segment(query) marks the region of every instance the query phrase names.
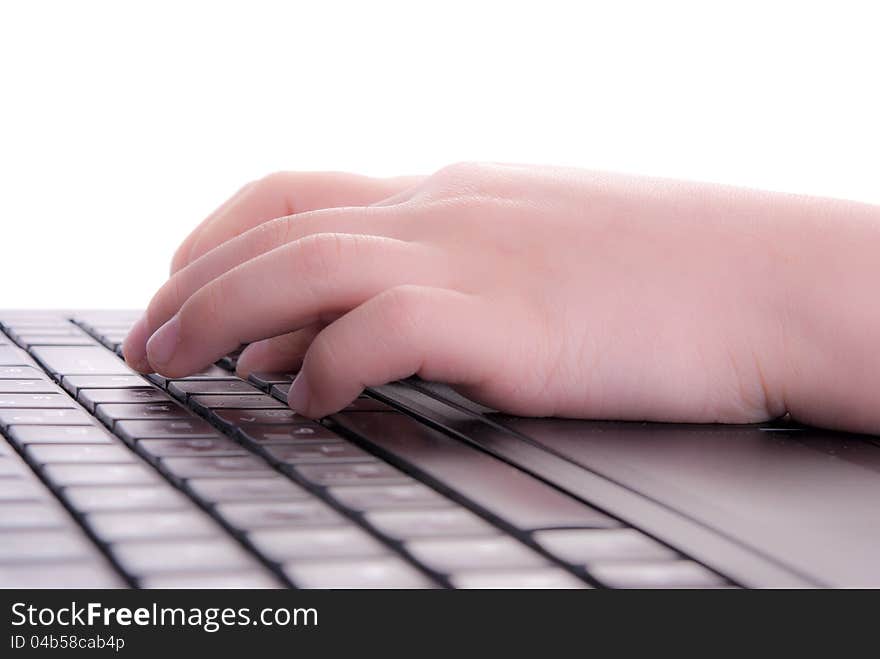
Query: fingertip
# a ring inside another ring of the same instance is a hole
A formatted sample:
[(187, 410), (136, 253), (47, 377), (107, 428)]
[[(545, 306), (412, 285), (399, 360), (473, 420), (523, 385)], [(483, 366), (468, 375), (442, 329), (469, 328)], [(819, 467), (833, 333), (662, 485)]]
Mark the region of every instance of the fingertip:
[(173, 361), (181, 342), (180, 316), (175, 315), (154, 333), (146, 343), (146, 357), (151, 365), (159, 372), (163, 373), (174, 368)]
[(345, 405), (327, 405), (320, 397), (316, 397), (305, 371), (299, 372), (291, 385), (288, 397), (288, 404), (291, 409), (303, 416), (313, 419), (318, 419), (340, 410)]
[(304, 416), (312, 416), (309, 414), (312, 401), (312, 392), (304, 370), (299, 372), (291, 385), (288, 395), (288, 404), (291, 409)]
[(246, 379), (250, 374), (256, 370), (265, 370), (263, 366), (268, 352), (268, 347), (266, 341), (258, 341), (250, 344), (243, 350), (237, 361), (236, 370), (237, 376)]
[(152, 369), (147, 358), (146, 347), (149, 332), (145, 315), (136, 321), (130, 330), (123, 343), (123, 356), (127, 364), (135, 370), (141, 373), (151, 373)]

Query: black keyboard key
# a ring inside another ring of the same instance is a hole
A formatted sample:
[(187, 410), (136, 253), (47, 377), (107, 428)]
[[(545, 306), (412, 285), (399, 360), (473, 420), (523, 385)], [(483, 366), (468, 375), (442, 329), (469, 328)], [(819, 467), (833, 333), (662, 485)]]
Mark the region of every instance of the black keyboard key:
[(272, 385), (270, 391), (270, 395), (281, 401), (287, 401), (291, 383), (285, 383), (281, 384)]
[(97, 558), (91, 561), (54, 564), (13, 565), (0, 566), (0, 587), (5, 588), (32, 589), (69, 589), (98, 589), (121, 588), (126, 586), (104, 560)]
[(304, 442), (335, 440), (341, 439), (340, 435), (317, 423), (309, 422), (284, 425), (247, 424), (240, 427), (238, 433), (242, 440), (265, 446), (278, 445), (286, 445)]
[(74, 325), (67, 319), (53, 313), (29, 312), (27, 313), (15, 313), (7, 314), (6, 312), (0, 320), (0, 326), (4, 327), (6, 331), (11, 332), (17, 329), (37, 327), (38, 328), (57, 328), (74, 327)]
[(270, 475), (276, 473), (262, 460), (253, 456), (233, 456), (227, 457), (164, 458), (160, 459), (160, 467), (172, 476), (181, 479), (213, 477), (224, 477), (241, 478)]
[(0, 394), (0, 408), (9, 409), (53, 409), (76, 408), (75, 404), (69, 396), (62, 394)]
[(294, 423), (314, 423), (311, 419), (300, 415), (288, 408), (280, 408), (278, 409), (218, 409), (211, 412), (211, 417), (218, 423), (228, 428), (237, 428), (255, 424), (273, 424), (288, 425)]
[(200, 372), (181, 379), (167, 378), (154, 372), (146, 377), (159, 386), (165, 388), (173, 381), (193, 381), (202, 380), (229, 379), (233, 376), (225, 370), (213, 365)]
[(536, 568), (502, 569), (468, 570), (450, 576), (450, 580), (455, 588), (462, 589), (587, 589), (588, 585), (563, 569), (555, 567), (538, 567)]
[[(385, 403), (365, 395), (360, 395), (343, 409), (342, 412), (359, 411), (373, 411), (396, 412), (397, 410)], [(290, 383), (272, 385), (269, 393), (275, 398), (285, 403), (287, 402), (290, 387)]]
[(570, 564), (583, 565), (598, 561), (633, 560), (661, 560), (678, 558), (678, 553), (634, 529), (619, 529), (557, 529), (535, 532), (533, 536), (536, 542), (553, 555)]
[(249, 569), (223, 570), (208, 572), (197, 569), (189, 572), (173, 572), (157, 574), (144, 577), (140, 582), (140, 587), (148, 589), (274, 589), (283, 587), (278, 579), (264, 569)]
[(260, 372), (255, 372), (250, 374), (248, 379), (258, 387), (265, 391), (270, 390), (273, 385), (280, 384), (288, 384), (292, 382), (296, 375), (296, 373)]
[(343, 523), (345, 518), (317, 498), (304, 498), (298, 500), (279, 502), (234, 502), (218, 504), (215, 510), (229, 525), (242, 530), (270, 527), (292, 527), (312, 525), (320, 526)]
[(114, 427), (114, 432), (127, 442), (132, 443), (139, 439), (159, 439), (220, 437), (218, 431), (205, 421), (196, 417), (184, 418), (186, 419), (150, 420), (119, 420)]
[(500, 536), (480, 538), (438, 538), (415, 540), (405, 544), (408, 551), (421, 563), (441, 573), (452, 573), (460, 570), (473, 569), (529, 568), (546, 566), (550, 563), (541, 555), (527, 546), (510, 537)]
[(94, 555), (96, 551), (81, 532), (74, 529), (58, 529), (54, 530), (20, 530), (4, 532), (0, 544), (0, 563), (4, 564), (29, 563), (83, 559)]
[(237, 358), (224, 357), (219, 360), (216, 363), (217, 366), (231, 373), (234, 373), (237, 367)]
[(47, 380), (48, 376), (42, 371), (31, 366), (0, 366), (0, 380), (5, 380), (9, 379), (18, 380)]
[(140, 463), (131, 464), (105, 464), (91, 465), (69, 464), (55, 464), (44, 466), (44, 474), (54, 487), (63, 487), (79, 485), (151, 485), (161, 482), (161, 477), (152, 469)]
[(0, 502), (25, 501), (36, 501), (44, 499), (47, 494), (45, 490), (35, 482), (24, 478), (0, 478)]
[(152, 460), (163, 457), (233, 456), (238, 455), (249, 455), (247, 451), (239, 445), (224, 436), (200, 438), (144, 439), (137, 441), (136, 446), (137, 450)]
[(58, 386), (47, 380), (17, 380), (8, 379), (4, 380), (0, 380), (0, 398), (5, 394), (16, 393), (38, 393), (42, 394), (51, 393), (64, 393)]
[(360, 512), (388, 509), (436, 507), (441, 508), (456, 505), (450, 500), (424, 485), (415, 483), (400, 485), (360, 486), (333, 487), (328, 492), (338, 501), (348, 508)]
[(352, 525), (345, 525), (337, 527), (296, 529), (278, 528), (256, 530), (248, 534), (248, 539), (259, 552), (271, 561), (281, 563), (293, 560), (368, 557), (380, 556), (389, 553), (381, 543), (364, 531)]
[(153, 387), (138, 389), (131, 388), (109, 389), (80, 389), (77, 400), (85, 408), (94, 413), (96, 406), (105, 403), (143, 403), (170, 402), (171, 398), (163, 392)]
[(0, 427), (5, 428), (12, 425), (94, 425), (94, 418), (81, 409), (0, 409)]
[(381, 401), (365, 396), (359, 396), (345, 407), (341, 412), (397, 412), (397, 410), (389, 405)]
[(148, 575), (165, 572), (177, 572), (191, 570), (225, 570), (252, 569), (258, 567), (256, 560), (231, 538), (218, 537), (181, 540), (165, 540), (127, 541), (114, 544), (110, 549), (115, 558), (126, 571), (137, 576)]
[(33, 364), (33, 359), (31, 359), (25, 351), (17, 347), (9, 345), (0, 346), (0, 366), (28, 366)]
[(62, 511), (55, 505), (46, 500), (37, 502), (25, 501), (26, 502), (12, 501), (0, 502), (0, 533), (11, 530), (26, 530), (63, 527), (67, 525), (67, 517), (62, 515)]
[(62, 496), (73, 509), (81, 513), (102, 512), (116, 512), (146, 510), (156, 511), (192, 508), (194, 504), (172, 486), (164, 483), (156, 485), (128, 486), (77, 486), (65, 488), (62, 492)]
[(25, 335), (66, 336), (87, 336), (81, 329), (71, 323), (67, 323), (62, 325), (44, 324), (15, 325), (13, 329), (10, 331), (10, 335), (19, 340)]
[(256, 387), (240, 379), (228, 379), (224, 380), (171, 380), (167, 387), (169, 393), (180, 400), (184, 400), (191, 395), (232, 395), (236, 394), (257, 395), (261, 393)]
[(270, 396), (262, 395), (250, 395), (224, 394), (222, 395), (195, 395), (188, 397), (189, 405), (198, 410), (229, 410), (233, 409), (242, 410), (260, 410), (276, 408), (287, 409), (284, 405)]
[(10, 331), (10, 336), (15, 342), (24, 346), (28, 344), (30, 339), (37, 339), (44, 338), (48, 340), (60, 339), (65, 340), (77, 340), (86, 339), (90, 342), (86, 345), (94, 345), (94, 340), (73, 325), (69, 325), (65, 327), (44, 326), (40, 327), (35, 326), (29, 327), (23, 327)]
[(82, 334), (76, 335), (72, 334), (66, 335), (51, 335), (39, 333), (33, 334), (22, 334), (17, 337), (19, 345), (28, 349), (37, 346), (93, 346), (97, 343), (91, 338)]
[(368, 441), (378, 449), (383, 450), (432, 477), (514, 526), (524, 530), (558, 527), (609, 527), (620, 526), (617, 521), (538, 480), (518, 469), (423, 425), (403, 414), (357, 412), (335, 415), (333, 419)]
[(100, 426), (59, 426), (17, 425), (9, 428), (9, 437), (11, 441), (20, 447), (32, 444), (109, 444), (113, 442), (112, 436)]
[(412, 479), (389, 465), (378, 461), (373, 462), (342, 464), (316, 465), (301, 465), (296, 467), (296, 472), (305, 479), (313, 484), (327, 487), (344, 485), (393, 484), (400, 484), (413, 483)]
[(80, 314), (74, 320), (80, 325), (88, 331), (92, 333), (100, 333), (106, 329), (126, 329), (131, 327), (138, 318), (142, 316), (142, 311), (115, 311), (103, 311), (95, 313)]
[(360, 462), (371, 459), (370, 455), (352, 444), (344, 441), (332, 441), (328, 442), (303, 443), (284, 445), (266, 446), (265, 451), (270, 458), (280, 463), (287, 464), (321, 463)]
[(85, 464), (121, 464), (138, 462), (137, 458), (125, 446), (115, 445), (63, 445), (31, 444), (26, 448), (25, 455), (32, 463), (40, 465), (66, 463)]
[(602, 562), (591, 565), (590, 572), (600, 583), (611, 588), (716, 588), (728, 585), (725, 580), (695, 562), (687, 560), (675, 560), (671, 561), (634, 561)]
[(14, 340), (20, 339), (22, 334), (44, 334), (47, 336), (83, 336), (83, 331), (73, 324), (65, 321), (58, 322), (48, 321), (45, 322), (34, 321), (28, 322), (16, 323), (9, 326), (9, 336)]
[(204, 513), (197, 510), (166, 510), (162, 511), (150, 511), (100, 512), (87, 515), (86, 522), (96, 537), (107, 543), (130, 540), (143, 540), (165, 538), (194, 538), (219, 536), (222, 531), (218, 524)]
[(117, 357), (111, 352), (102, 347), (96, 346), (72, 346), (68, 347), (52, 346), (40, 346), (33, 349), (32, 354), (47, 370), (56, 376), (101, 374), (108, 375), (131, 375), (132, 371)]
[(430, 588), (435, 585), (420, 572), (401, 559), (391, 556), (368, 559), (339, 559), (327, 561), (294, 561), (283, 566), (284, 573), (300, 588), (367, 588), (371, 589), (382, 588)]
[(25, 475), (29, 472), (27, 468), (19, 459), (0, 455), (0, 477), (7, 478), (17, 478)]
[(389, 537), (400, 540), (415, 538), (437, 536), (476, 536), (495, 535), (499, 532), (495, 527), (463, 507), (453, 507), (438, 509), (385, 510), (368, 512), (365, 517), (370, 524)]
[(101, 404), (96, 407), (96, 417), (110, 427), (119, 420), (151, 420), (188, 419), (193, 418), (193, 413), (175, 403), (168, 402), (137, 404)]
[(80, 389), (112, 389), (145, 388), (150, 386), (148, 381), (144, 378), (138, 375), (80, 375), (78, 376), (65, 376), (62, 381), (62, 387), (72, 395), (76, 396)]
[(187, 486), (198, 498), (207, 503), (261, 501), (285, 501), (310, 497), (311, 495), (298, 485), (283, 477), (275, 475), (268, 475), (264, 477), (248, 478), (195, 478), (188, 481)]

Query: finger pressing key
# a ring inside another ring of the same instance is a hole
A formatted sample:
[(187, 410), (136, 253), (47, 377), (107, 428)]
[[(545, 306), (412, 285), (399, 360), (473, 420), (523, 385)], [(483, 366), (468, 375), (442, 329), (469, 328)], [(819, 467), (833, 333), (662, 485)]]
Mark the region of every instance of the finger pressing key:
[(387, 238), (341, 234), (317, 234), (280, 247), (237, 267), (204, 286), (187, 299), (178, 312), (149, 339), (147, 353), (151, 367), (168, 377), (182, 377), (199, 370), (242, 344), (277, 336), (349, 310), (389, 288), (410, 282), (428, 285), (443, 285), (448, 278), (435, 250), (424, 246)]
[(135, 323), (124, 341), (123, 353), (130, 366), (141, 372), (151, 372), (145, 346), (150, 336), (176, 313), (189, 297), (208, 283), (250, 260), (291, 242), (329, 231), (346, 234), (391, 235), (393, 223), (401, 218), (399, 212), (383, 208), (345, 208), (323, 210), (280, 218), (267, 222), (217, 247), (172, 276), (153, 297), (144, 316)]

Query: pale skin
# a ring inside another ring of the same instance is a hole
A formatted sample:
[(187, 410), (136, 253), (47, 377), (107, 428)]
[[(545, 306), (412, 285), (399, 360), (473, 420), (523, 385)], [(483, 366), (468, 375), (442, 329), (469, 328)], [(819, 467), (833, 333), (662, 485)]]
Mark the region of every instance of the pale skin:
[(175, 254), (170, 275), (124, 343), (125, 358), (136, 370), (180, 377), (196, 372), (244, 343), (250, 344), (239, 359), (239, 372), (300, 370), (289, 397), (291, 408), (317, 418), (341, 409), (367, 387), (414, 375), (448, 383), (465, 395), (501, 410), (523, 415), (688, 422), (754, 423), (789, 414), (802, 422), (853, 431), (880, 432), (880, 207), (860, 203), (570, 169), (463, 163), (445, 168), (430, 176), (377, 179), (341, 173), (277, 173), (247, 185), (194, 229)]

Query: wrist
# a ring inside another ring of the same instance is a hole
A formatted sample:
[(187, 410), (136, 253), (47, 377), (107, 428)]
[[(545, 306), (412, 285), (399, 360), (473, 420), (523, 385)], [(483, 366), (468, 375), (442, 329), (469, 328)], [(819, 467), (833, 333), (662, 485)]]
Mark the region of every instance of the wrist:
[(797, 419), (806, 423), (859, 432), (880, 432), (880, 207), (833, 200), (799, 200), (781, 216), (782, 239), (779, 245), (780, 270), (777, 311), (780, 333), (781, 380), (780, 388), (786, 409)]

